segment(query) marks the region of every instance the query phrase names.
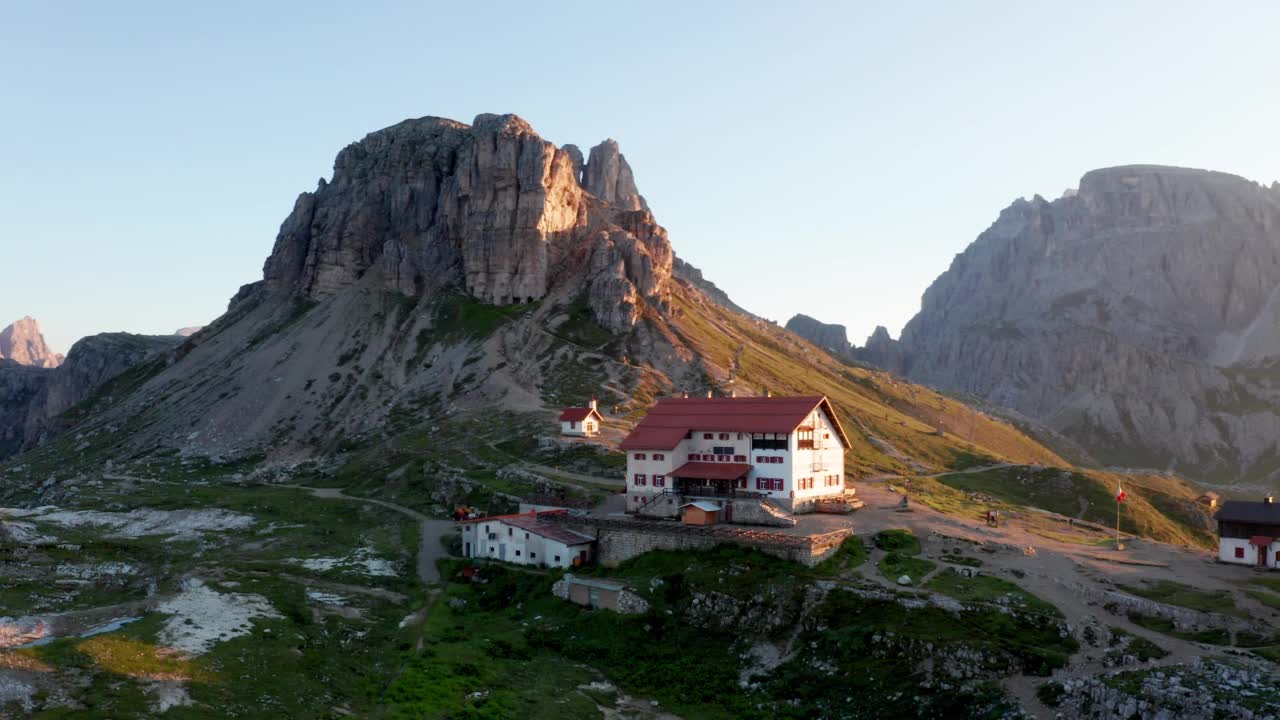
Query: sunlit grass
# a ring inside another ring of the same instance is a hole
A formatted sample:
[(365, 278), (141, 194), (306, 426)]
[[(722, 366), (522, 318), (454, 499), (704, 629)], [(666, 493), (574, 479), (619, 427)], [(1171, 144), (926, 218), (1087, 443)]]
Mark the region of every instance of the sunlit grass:
[(169, 648), (116, 635), (100, 635), (78, 643), (77, 649), (92, 659), (97, 666), (108, 671), (136, 679), (179, 681), (213, 682), (216, 677), (179, 652)]
[(0, 670), (15, 670), (46, 673), (55, 670), (52, 666), (40, 659), (29, 649), (0, 652)]

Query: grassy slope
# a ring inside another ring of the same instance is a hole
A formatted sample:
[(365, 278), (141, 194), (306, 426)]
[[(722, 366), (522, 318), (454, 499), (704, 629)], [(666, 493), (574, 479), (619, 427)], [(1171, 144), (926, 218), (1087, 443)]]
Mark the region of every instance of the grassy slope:
[[(845, 364), (776, 325), (748, 318), (681, 290), (672, 300), (678, 311), (671, 324), (681, 340), (703, 360), (711, 376), (726, 388), (737, 387), (750, 394), (770, 390), (776, 394), (825, 394), (832, 400), (853, 446), (846, 463), (850, 472), (859, 475), (883, 473), (913, 473), (920, 465), (940, 470), (984, 463), (1005, 462), (1067, 466), (1060, 456), (1013, 426), (927, 388), (908, 383), (886, 373)], [(736, 354), (738, 371), (733, 373)]]

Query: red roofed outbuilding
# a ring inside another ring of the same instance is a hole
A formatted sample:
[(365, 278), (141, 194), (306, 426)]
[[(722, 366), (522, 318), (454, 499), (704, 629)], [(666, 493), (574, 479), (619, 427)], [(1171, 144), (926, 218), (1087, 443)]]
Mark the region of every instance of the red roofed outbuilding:
[(592, 399), (587, 407), (568, 407), (561, 413), (559, 418), (563, 435), (586, 437), (593, 437), (598, 435), (603, 423), (603, 418), (597, 409), (597, 401)]

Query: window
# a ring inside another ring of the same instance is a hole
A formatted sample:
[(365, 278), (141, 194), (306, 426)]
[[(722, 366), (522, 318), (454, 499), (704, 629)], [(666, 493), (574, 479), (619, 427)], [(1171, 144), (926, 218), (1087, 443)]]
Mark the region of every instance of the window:
[(747, 487), (747, 478), (743, 477), (737, 480), (737, 487), (744, 489)]
[(719, 440), (725, 441), (724, 440), (729, 440), (729, 433), (720, 433), (719, 436)]
[(555, 563), (559, 563), (560, 561), (560, 557), (559, 555), (555, 555), (554, 557), (554, 561)]
[(1236, 547), (1234, 550), (1234, 554), (1235, 558), (1244, 559), (1244, 547)]
[(570, 421), (570, 428), (572, 429), (576, 429), (577, 425), (577, 421)]
[(740, 432), (736, 434), (736, 439), (739, 440), (743, 440), (744, 438), (744, 434)]
[(824, 433), (824, 439), (830, 439), (830, 433)]
[(756, 490), (762, 490), (766, 489), (766, 487), (768, 480), (764, 478), (757, 478), (756, 483)]
[(646, 458), (646, 454), (644, 453), (635, 453), (634, 455), (634, 459), (640, 461), (645, 460)]
[(524, 535), (524, 539), (527, 540), (529, 539), (529, 533), (526, 532)]
[(748, 458), (744, 455), (733, 455), (734, 462), (746, 462)]
[(752, 433), (751, 448), (763, 450), (786, 450), (789, 436), (785, 433)]
[(641, 499), (639, 496), (634, 496), (633, 498), (633, 502), (638, 503), (642, 500)]
[(701, 455), (694, 453), (690, 453), (688, 457), (689, 461), (701, 461)]
[(517, 549), (516, 551), (515, 549), (515, 555), (516, 557), (520, 557), (521, 555), (521, 551)]
[(513, 530), (512, 528), (508, 528), (508, 535), (509, 537), (513, 537)]
[(665, 487), (665, 476), (659, 474), (655, 474), (652, 478), (652, 485), (655, 487)]
[(716, 462), (728, 462), (731, 456), (728, 455), (716, 455)]
[(783, 479), (779, 478), (773, 478), (773, 490), (783, 490)]
[(465, 532), (470, 532), (472, 529), (473, 528), (469, 525), (467, 525), (463, 527)]
[(797, 439), (798, 443), (797, 447), (800, 449), (814, 449), (814, 432), (811, 428), (807, 430), (801, 430), (797, 432)]
[(646, 475), (642, 473), (638, 473), (634, 475), (634, 484), (638, 486), (642, 486), (646, 485)]
[(589, 432), (594, 430), (594, 423), (593, 423), (589, 421), (585, 423), (584, 422), (584, 426), (585, 430)]
[(665, 455), (663, 454), (653, 454), (652, 459), (655, 461), (661, 461), (665, 460)]
[(536, 559), (536, 552), (530, 552), (530, 554), (529, 555), (531, 559)]
[(713, 438), (713, 434), (711, 433), (704, 433), (703, 435), (703, 439), (708, 440), (714, 439)]
[(734, 448), (731, 446), (716, 446), (712, 448), (715, 455), (732, 455), (734, 452)]

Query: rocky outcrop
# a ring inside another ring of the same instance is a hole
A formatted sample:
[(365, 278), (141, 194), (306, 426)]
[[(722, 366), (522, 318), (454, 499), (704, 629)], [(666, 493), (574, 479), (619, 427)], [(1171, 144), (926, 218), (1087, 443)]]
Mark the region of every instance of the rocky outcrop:
[(890, 336), (888, 330), (883, 326), (877, 326), (867, 340), (863, 347), (854, 347), (853, 354), (855, 359), (896, 373), (902, 372), (904, 364), (904, 356), (901, 344)]
[(1127, 166), (1094, 171), (1083, 176), (1078, 190), (1051, 202), (1039, 197), (1015, 202), (927, 289), (919, 312), (901, 334), (902, 369), (911, 380), (977, 395), (1038, 420), (1082, 444), (1105, 463), (1175, 469), (1203, 480), (1268, 479), (1280, 468), (1280, 256), (1280, 192), (1228, 174), (1158, 166)]
[(618, 143), (612, 139), (608, 139), (591, 149), (589, 157), (582, 174), (582, 183), (584, 188), (593, 195), (620, 208), (628, 210), (648, 210), (647, 203), (639, 193), (630, 167), (625, 158), (620, 152)]
[(852, 348), (848, 340), (847, 330), (844, 325), (823, 323), (812, 317), (802, 314), (796, 314), (786, 324), (786, 328), (816, 345), (825, 349), (839, 356), (848, 357), (852, 355)]
[(755, 317), (754, 315), (732, 301), (730, 297), (713, 282), (705, 278), (702, 271), (679, 257), (673, 255), (672, 276), (701, 291), (720, 305), (745, 315)]
[(456, 286), (480, 301), (498, 306), (541, 300), (555, 289), (588, 296), (597, 322), (619, 332), (634, 327), (645, 304), (665, 310), (672, 260), (671, 245), (637, 193), (629, 167), (611, 140), (593, 149), (584, 168), (578, 148), (560, 149), (539, 137), (529, 124), (514, 115), (479, 115), (470, 126), (440, 118), (413, 119), (374, 133), (343, 150), (337, 157), (332, 180), (299, 197), (264, 267), (264, 281), (273, 291), (318, 300), (372, 276), (376, 284), (416, 298)]
[(188, 337), (200, 331), (204, 326), (189, 326), (175, 330), (173, 334), (174, 335), (182, 337)]
[(9, 360), (22, 365), (39, 368), (55, 368), (63, 361), (63, 356), (52, 352), (45, 342), (37, 321), (28, 316), (20, 319), (0, 331), (0, 360)]
[(73, 345), (65, 360), (59, 367), (51, 369), (22, 366), (12, 362), (0, 360), (0, 458), (40, 444), (56, 432), (60, 415), (92, 394), (106, 382), (147, 359), (173, 347), (183, 339), (178, 336), (147, 336), (124, 333), (107, 333), (84, 338)]

